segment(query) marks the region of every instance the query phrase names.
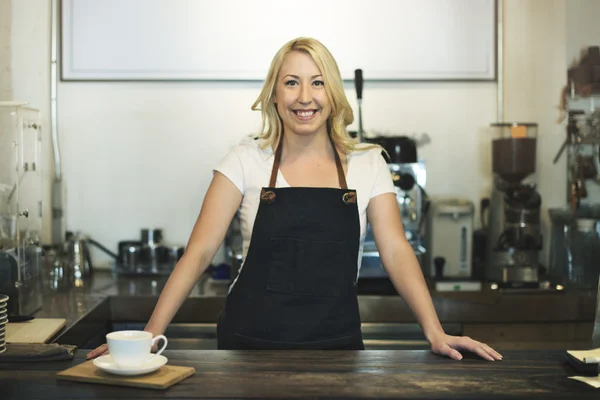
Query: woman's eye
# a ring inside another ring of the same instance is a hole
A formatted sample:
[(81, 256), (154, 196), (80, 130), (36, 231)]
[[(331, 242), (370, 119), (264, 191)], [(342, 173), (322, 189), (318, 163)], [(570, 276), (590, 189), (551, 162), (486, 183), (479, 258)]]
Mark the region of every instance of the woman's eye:
[(324, 86), (324, 82), (321, 80), (317, 80), (313, 82), (314, 85), (319, 86)]
[(292, 86), (299, 84), (296, 82), (298, 81), (292, 80), (288, 80), (290, 81), (286, 81), (285, 84), (285, 85)]

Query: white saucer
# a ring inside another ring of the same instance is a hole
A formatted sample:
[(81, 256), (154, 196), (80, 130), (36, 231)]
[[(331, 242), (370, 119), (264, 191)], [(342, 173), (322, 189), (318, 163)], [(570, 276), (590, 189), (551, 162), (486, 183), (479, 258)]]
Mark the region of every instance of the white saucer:
[(151, 358), (143, 367), (137, 368), (122, 368), (116, 365), (109, 354), (94, 359), (93, 362), (96, 367), (106, 372), (119, 375), (131, 376), (147, 374), (155, 371), (167, 363), (168, 359), (162, 355), (157, 355)]

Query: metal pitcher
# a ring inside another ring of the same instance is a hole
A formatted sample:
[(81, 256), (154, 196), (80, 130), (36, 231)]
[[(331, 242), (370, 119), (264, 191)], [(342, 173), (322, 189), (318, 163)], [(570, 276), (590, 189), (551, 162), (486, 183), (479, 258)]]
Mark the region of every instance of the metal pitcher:
[(91, 275), (93, 268), (88, 245), (88, 238), (78, 231), (74, 234), (68, 232), (67, 235), (66, 249), (68, 264), (71, 272), (72, 270), (75, 286), (79, 286), (85, 279)]

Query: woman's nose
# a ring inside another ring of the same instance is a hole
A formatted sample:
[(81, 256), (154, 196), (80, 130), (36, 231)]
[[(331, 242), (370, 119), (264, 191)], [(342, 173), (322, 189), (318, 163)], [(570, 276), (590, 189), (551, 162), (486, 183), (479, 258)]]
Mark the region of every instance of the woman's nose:
[(300, 91), (300, 95), (298, 101), (302, 104), (307, 104), (311, 102), (312, 100), (312, 94), (310, 86), (304, 85), (303, 84)]

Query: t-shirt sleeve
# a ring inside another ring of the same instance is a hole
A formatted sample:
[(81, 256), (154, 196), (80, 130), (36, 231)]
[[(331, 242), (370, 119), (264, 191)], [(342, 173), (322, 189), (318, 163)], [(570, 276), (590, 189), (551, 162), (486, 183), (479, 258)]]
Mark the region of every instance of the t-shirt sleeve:
[(213, 170), (221, 173), (231, 181), (238, 189), (242, 194), (245, 193), (245, 185), (243, 164), (241, 158), (241, 151), (238, 145), (230, 150), (227, 154)]
[(381, 194), (388, 193), (395, 193), (394, 186), (390, 171), (388, 165), (378, 149), (376, 150), (370, 150), (375, 153), (373, 156), (375, 159), (373, 163), (375, 172), (373, 184), (371, 192), (370, 198), (373, 198)]

